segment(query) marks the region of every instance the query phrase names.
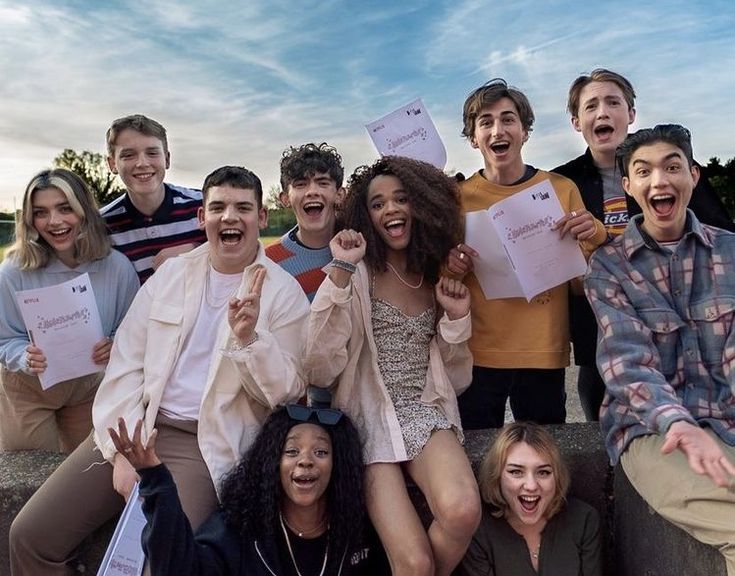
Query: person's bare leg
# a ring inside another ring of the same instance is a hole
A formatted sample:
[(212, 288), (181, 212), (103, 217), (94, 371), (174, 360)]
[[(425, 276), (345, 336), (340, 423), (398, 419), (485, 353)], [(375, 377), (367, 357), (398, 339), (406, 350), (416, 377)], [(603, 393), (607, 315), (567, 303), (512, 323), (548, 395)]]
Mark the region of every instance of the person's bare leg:
[(481, 505), (478, 487), (466, 454), (453, 432), (449, 430), (439, 430), (434, 432), (422, 451), (414, 460), (408, 463), (408, 472), (422, 491), (432, 512), (434, 519), (428, 533), (434, 556), (435, 572), (436, 576), (448, 576), (462, 559), (481, 519)]
[(394, 576), (433, 576), (434, 572), (432, 553), (429, 540), (408, 494), (400, 464), (384, 463), (377, 463), (366, 466), (366, 496), (368, 513), (386, 551)]

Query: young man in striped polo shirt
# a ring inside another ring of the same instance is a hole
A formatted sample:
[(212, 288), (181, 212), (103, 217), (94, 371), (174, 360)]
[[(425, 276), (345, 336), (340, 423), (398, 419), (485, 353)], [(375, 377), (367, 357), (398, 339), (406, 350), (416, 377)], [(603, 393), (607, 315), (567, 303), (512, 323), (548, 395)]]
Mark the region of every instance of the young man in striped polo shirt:
[(110, 170), (121, 177), (127, 192), (101, 209), (101, 214), (106, 221), (113, 245), (130, 259), (138, 274), (141, 284), (148, 279), (164, 260), (188, 251), (207, 240), (198, 224), (197, 213), (202, 204), (202, 196), (200, 191), (163, 183), (165, 174), (170, 165), (170, 156), (165, 128), (156, 121), (139, 114), (116, 119), (106, 133), (108, 155), (107, 159)]

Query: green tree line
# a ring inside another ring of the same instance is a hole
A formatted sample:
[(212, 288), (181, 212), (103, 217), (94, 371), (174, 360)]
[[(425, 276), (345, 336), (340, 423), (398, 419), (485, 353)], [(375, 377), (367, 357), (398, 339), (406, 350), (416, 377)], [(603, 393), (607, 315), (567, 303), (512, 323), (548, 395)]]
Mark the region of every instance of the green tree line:
[(735, 218), (735, 158), (731, 158), (723, 164), (718, 157), (711, 157), (706, 167), (704, 173), (721, 198), (731, 217)]

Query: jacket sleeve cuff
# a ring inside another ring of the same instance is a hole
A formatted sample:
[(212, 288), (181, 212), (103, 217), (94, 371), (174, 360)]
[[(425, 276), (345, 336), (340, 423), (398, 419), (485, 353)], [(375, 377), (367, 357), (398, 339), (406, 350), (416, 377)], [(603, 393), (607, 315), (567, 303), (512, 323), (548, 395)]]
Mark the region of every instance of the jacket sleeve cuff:
[(595, 218), (594, 220), (595, 224), (595, 232), (593, 236), (580, 242), (583, 248), (589, 252), (595, 251), (593, 250), (607, 242), (608, 236), (606, 228), (600, 221)]
[(450, 344), (462, 343), (468, 340), (471, 335), (471, 321), (469, 312), (464, 316), (454, 320), (450, 320), (445, 311), (439, 323), (439, 329), (443, 340)]
[(173, 488), (175, 486), (170, 470), (162, 463), (156, 466), (148, 468), (143, 468), (136, 471), (140, 477), (139, 490), (139, 494), (144, 497)]
[(685, 421), (694, 425), (698, 426), (697, 422), (683, 406), (676, 404), (667, 404), (658, 407), (654, 410), (653, 419), (653, 425), (654, 431), (660, 434), (665, 434), (673, 423), (680, 421)]
[(337, 287), (328, 275), (322, 282), (319, 288), (312, 304), (312, 310), (317, 311), (325, 310), (333, 305), (344, 305), (350, 302), (352, 295), (352, 282), (343, 288)]

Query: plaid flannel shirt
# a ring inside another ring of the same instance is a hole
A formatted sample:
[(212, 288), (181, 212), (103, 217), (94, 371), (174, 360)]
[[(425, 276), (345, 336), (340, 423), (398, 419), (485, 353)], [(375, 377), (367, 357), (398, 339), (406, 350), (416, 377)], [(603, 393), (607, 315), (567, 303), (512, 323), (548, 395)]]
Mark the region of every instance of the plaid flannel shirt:
[(673, 251), (660, 246), (641, 229), (642, 214), (633, 218), (623, 235), (594, 252), (585, 281), (585, 291), (599, 322), (597, 364), (606, 386), (600, 421), (608, 453), (614, 465), (631, 441), (641, 435), (665, 433), (673, 422), (683, 420), (702, 426), (709, 426), (726, 444), (735, 445), (735, 335), (732, 330), (735, 311), (735, 234), (701, 224), (692, 212), (688, 211), (684, 237)]

